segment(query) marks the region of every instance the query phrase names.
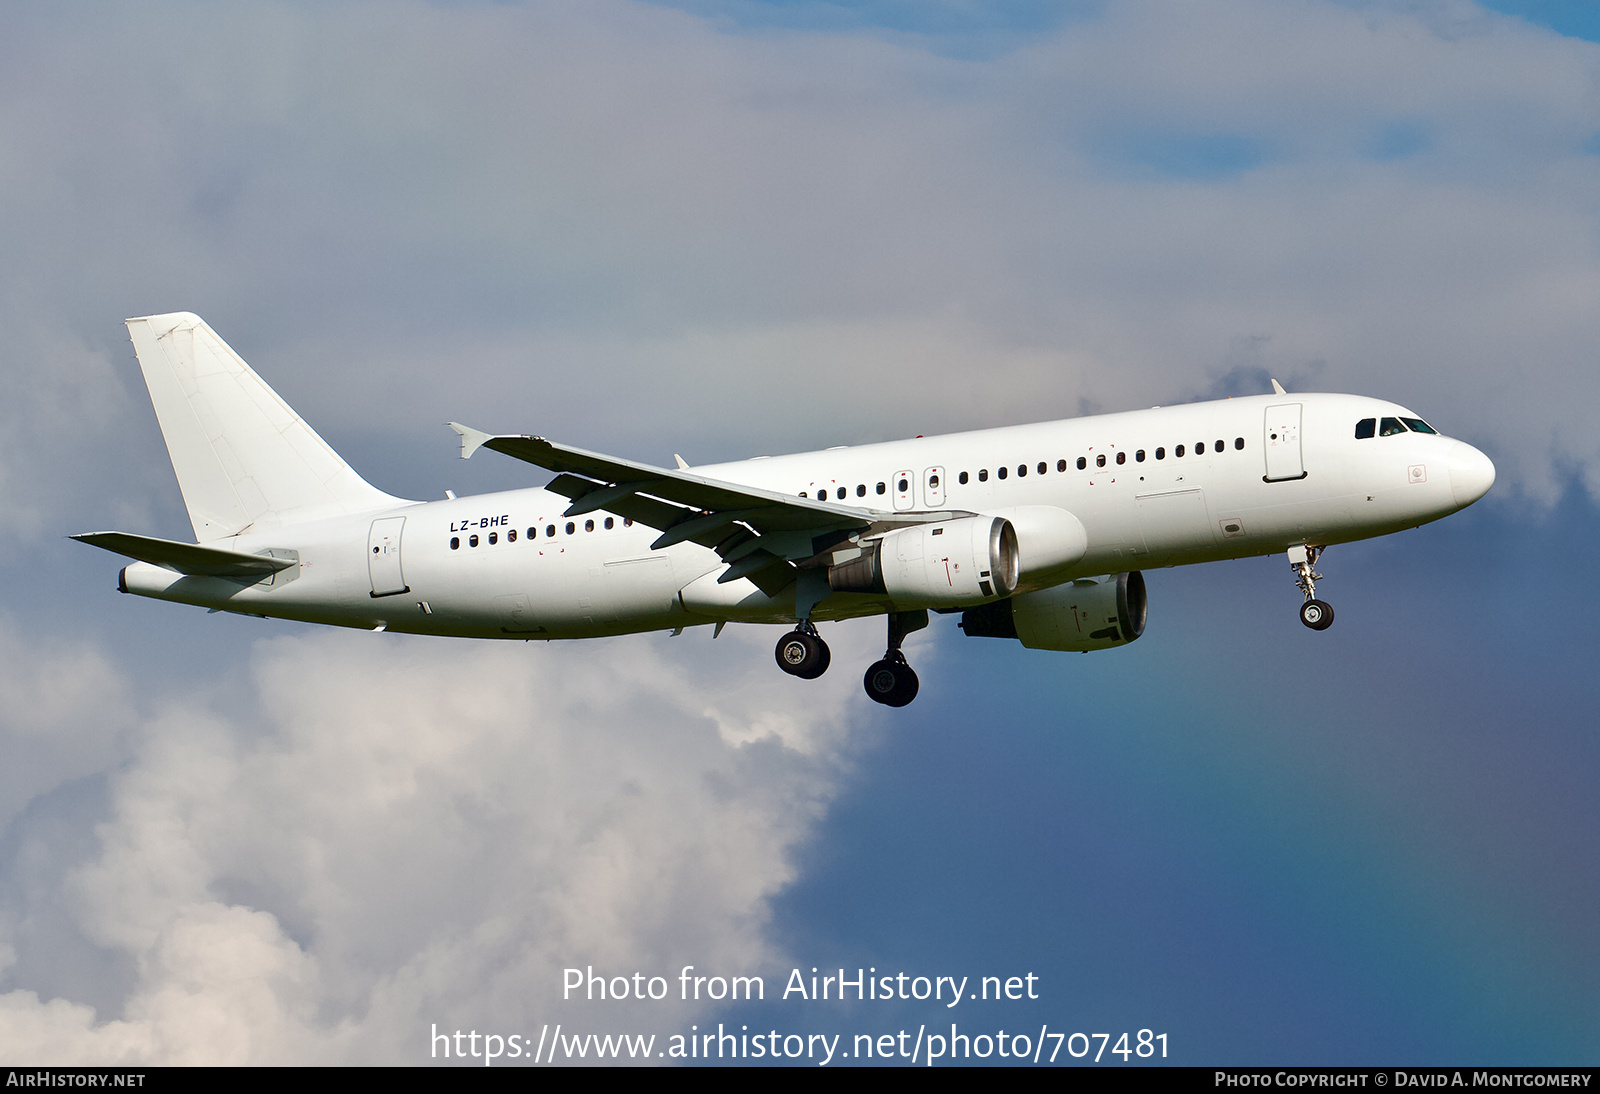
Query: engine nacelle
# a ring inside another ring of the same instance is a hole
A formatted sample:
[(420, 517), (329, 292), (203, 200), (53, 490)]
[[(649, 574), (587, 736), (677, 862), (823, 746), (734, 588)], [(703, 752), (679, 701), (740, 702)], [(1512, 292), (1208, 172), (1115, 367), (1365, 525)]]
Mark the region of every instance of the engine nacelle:
[(1038, 589), (1058, 583), (1070, 568), (1083, 559), (1089, 547), (1087, 531), (1081, 521), (1069, 511), (1054, 506), (1030, 505), (997, 510), (992, 513), (1010, 521), (1017, 535), (1019, 555), (1019, 583), (1022, 588)]
[(1019, 570), (1017, 536), (1009, 520), (1001, 518), (982, 515), (894, 530), (861, 546), (859, 555), (836, 563), (827, 572), (833, 591), (883, 594), (906, 606), (961, 606), (1007, 596), (1017, 587)]
[(1114, 647), (1133, 641), (1144, 633), (1147, 615), (1146, 585), (1140, 571), (1077, 580), (1040, 591), (1027, 593), (965, 611), (959, 625), (969, 637), (1017, 638), (1027, 648), (1067, 651), (1087, 651)]

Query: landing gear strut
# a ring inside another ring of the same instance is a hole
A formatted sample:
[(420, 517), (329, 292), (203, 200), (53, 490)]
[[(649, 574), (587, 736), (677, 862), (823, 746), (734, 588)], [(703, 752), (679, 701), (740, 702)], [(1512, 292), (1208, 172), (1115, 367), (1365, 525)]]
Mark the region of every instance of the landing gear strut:
[(928, 614), (925, 609), (913, 612), (891, 613), (888, 617), (888, 646), (884, 658), (869, 667), (864, 676), (863, 683), (868, 696), (876, 702), (893, 707), (901, 707), (910, 703), (918, 694), (919, 682), (900, 649), (906, 634), (928, 626)]
[(1316, 598), (1315, 582), (1322, 579), (1323, 575), (1314, 572), (1313, 568), (1324, 548), (1310, 545), (1296, 545), (1288, 549), (1288, 557), (1292, 568), (1295, 572), (1297, 587), (1303, 591), (1305, 598), (1299, 612), (1302, 623), (1313, 630), (1325, 630), (1333, 623), (1334, 609), (1327, 603)]
[(831, 654), (828, 647), (818, 634), (814, 624), (804, 621), (797, 625), (796, 629), (784, 635), (776, 645), (775, 655), (778, 666), (786, 673), (804, 679), (815, 679), (826, 671), (831, 661)]

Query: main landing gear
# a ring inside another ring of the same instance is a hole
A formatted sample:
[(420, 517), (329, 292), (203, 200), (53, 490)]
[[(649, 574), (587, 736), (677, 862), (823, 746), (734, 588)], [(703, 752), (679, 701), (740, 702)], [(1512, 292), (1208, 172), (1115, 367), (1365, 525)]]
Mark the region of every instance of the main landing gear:
[(1292, 568), (1295, 572), (1297, 587), (1303, 591), (1305, 598), (1299, 612), (1302, 623), (1309, 628), (1320, 631), (1328, 628), (1334, 621), (1334, 612), (1332, 606), (1316, 597), (1315, 582), (1324, 577), (1312, 569), (1324, 548), (1310, 545), (1296, 545), (1288, 549), (1288, 557)]
[(904, 707), (916, 697), (919, 687), (918, 678), (907, 662), (900, 648), (906, 635), (928, 625), (928, 614), (926, 609), (912, 612), (892, 613), (888, 616), (888, 646), (884, 658), (867, 668), (863, 681), (868, 696), (876, 702), (893, 707)]
[[(893, 707), (903, 707), (916, 698), (920, 682), (900, 649), (908, 633), (927, 627), (929, 619), (927, 610), (911, 611), (888, 615), (888, 647), (883, 658), (869, 667), (864, 675), (863, 684), (868, 696), (876, 702)], [(777, 641), (775, 658), (779, 667), (788, 674), (804, 679), (815, 679), (826, 671), (831, 660), (829, 649), (811, 622), (803, 621)]]
[(814, 624), (806, 621), (799, 624), (796, 629), (781, 637), (775, 649), (775, 657), (778, 665), (785, 673), (804, 679), (814, 679), (821, 676), (827, 669), (831, 661), (831, 654), (828, 647), (818, 634)]

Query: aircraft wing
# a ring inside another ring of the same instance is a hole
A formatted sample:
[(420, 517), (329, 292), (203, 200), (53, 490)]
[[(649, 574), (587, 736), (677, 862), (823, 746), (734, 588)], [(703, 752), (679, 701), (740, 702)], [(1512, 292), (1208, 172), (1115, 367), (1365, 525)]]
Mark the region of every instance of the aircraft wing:
[(262, 577), (296, 565), (295, 561), (119, 532), (110, 531), (74, 535), (69, 538), (189, 576)]
[(663, 468), (595, 453), (527, 435), (492, 435), (455, 423), (449, 425), (462, 437), (462, 459), (484, 446), (559, 474), (545, 488), (572, 499), (566, 517), (604, 509), (663, 532), (651, 545), (654, 550), (689, 540), (714, 549), (731, 565), (718, 579), (725, 582), (748, 576), (769, 595), (787, 585), (799, 564), (859, 532), (950, 517), (950, 513), (897, 513), (810, 499), (700, 476), (688, 470)]

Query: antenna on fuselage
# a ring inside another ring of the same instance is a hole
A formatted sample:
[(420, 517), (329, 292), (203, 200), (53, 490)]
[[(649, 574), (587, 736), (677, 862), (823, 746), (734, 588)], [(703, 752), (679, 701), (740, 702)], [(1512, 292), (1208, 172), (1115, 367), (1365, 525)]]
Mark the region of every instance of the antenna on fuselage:
[(1288, 394), (1281, 384), (1274, 378), (1270, 378), (1274, 394), (1280, 396)]

